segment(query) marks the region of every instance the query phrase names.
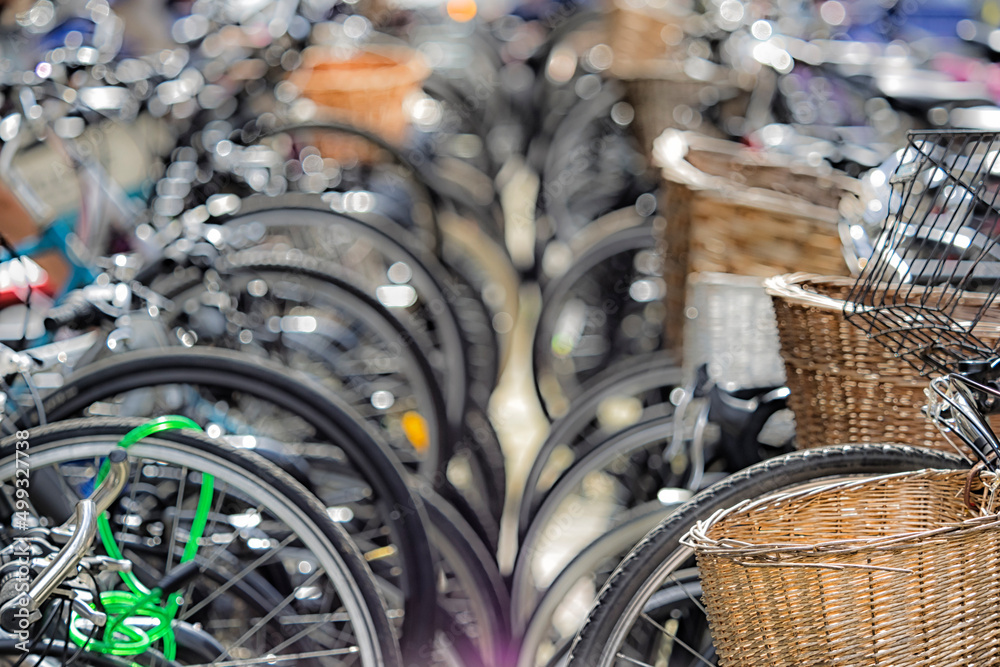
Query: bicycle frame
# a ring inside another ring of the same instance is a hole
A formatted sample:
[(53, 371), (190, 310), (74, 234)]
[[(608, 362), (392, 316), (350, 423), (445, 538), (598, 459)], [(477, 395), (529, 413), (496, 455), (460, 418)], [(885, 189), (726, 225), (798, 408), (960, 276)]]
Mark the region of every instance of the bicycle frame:
[(926, 393), (929, 401), (923, 412), (939, 426), (945, 438), (961, 453), (966, 455), (949, 436), (955, 436), (974, 452), (988, 469), (997, 470), (1000, 463), (1000, 440), (994, 432), (988, 420), (988, 415), (1000, 410), (1000, 388), (960, 373), (952, 373), (931, 380), (929, 389)]

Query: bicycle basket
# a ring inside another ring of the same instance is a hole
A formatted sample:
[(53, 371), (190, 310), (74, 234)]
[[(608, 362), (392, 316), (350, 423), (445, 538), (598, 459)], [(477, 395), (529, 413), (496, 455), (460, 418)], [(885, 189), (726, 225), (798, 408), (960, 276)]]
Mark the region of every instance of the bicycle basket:
[[(993, 360), (1000, 344), (996, 336), (997, 316), (988, 314), (1000, 289), (1000, 205), (1000, 133), (953, 131), (920, 131), (909, 133), (907, 146), (897, 154), (898, 164), (889, 180), (888, 217), (874, 248), (845, 304), (845, 317), (896, 354), (903, 357), (921, 373), (958, 371), (964, 362)], [(984, 336), (984, 329), (991, 329), (992, 335)], [(994, 326), (985, 327), (989, 319)]]
[(1000, 517), (996, 513), (996, 474), (954, 470), (924, 470), (876, 477), (845, 479), (745, 501), (699, 522), (681, 541), (696, 550), (705, 605), (721, 667), (796, 667), (840, 665), (855, 667), (924, 667), (950, 665), (995, 665), (1000, 632), (994, 594), (1000, 574)]

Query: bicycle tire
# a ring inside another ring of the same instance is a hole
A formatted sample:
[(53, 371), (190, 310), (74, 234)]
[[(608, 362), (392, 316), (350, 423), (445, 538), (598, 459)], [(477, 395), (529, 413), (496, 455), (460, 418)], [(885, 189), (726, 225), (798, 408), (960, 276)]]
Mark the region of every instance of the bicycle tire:
[[(630, 253), (638, 254), (643, 251), (657, 249), (657, 239), (652, 224), (641, 224), (612, 234), (573, 262), (566, 272), (546, 285), (542, 298), (542, 309), (533, 335), (532, 348), (535, 388), (544, 411), (550, 419), (561, 414), (559, 408), (571, 405), (587, 382), (628, 355), (627, 341), (608, 341), (608, 347), (590, 367), (582, 370), (573, 368), (571, 372), (560, 372), (555, 368), (552, 341), (558, 324), (571, 295), (583, 280), (593, 277), (601, 265), (611, 261), (618, 260)], [(627, 296), (630, 287), (619, 277), (619, 283), (610, 288), (617, 294)], [(601, 303), (588, 305), (607, 316), (608, 306), (604, 303), (608, 298), (606, 293), (599, 296)], [(610, 335), (618, 333), (619, 327), (613, 326), (606, 316), (603, 333)], [(616, 301), (610, 314), (620, 319), (623, 308)]]
[[(324, 441), (339, 446), (377, 495), (377, 504), (382, 509), (404, 565), (404, 631), (400, 639), (404, 657), (423, 655), (434, 642), (434, 616), (425, 613), (424, 602), (434, 597), (434, 575), (430, 544), (425, 528), (426, 516), (420, 499), (408, 486), (405, 473), (385, 444), (371, 433), (338, 399), (305, 375), (292, 372), (260, 359), (249, 360), (237, 353), (220, 349), (194, 348), (128, 352), (99, 361), (70, 376), (63, 385), (42, 398), (43, 411), (52, 422), (69, 418), (98, 400), (134, 389), (165, 384), (199, 383), (233, 389), (256, 396), (298, 415), (313, 425)], [(21, 426), (35, 426), (39, 415), (31, 411), (20, 420)]]
[[(520, 638), (520, 649), (517, 667), (535, 667), (537, 652), (546, 632), (550, 629), (553, 616), (576, 584), (584, 576), (595, 573), (600, 564), (612, 560), (616, 564), (653, 528), (671, 513), (671, 508), (661, 507), (636, 517), (601, 536), (580, 553), (563, 569), (541, 597), (532, 613)], [(606, 581), (597, 580), (597, 591)]]
[(466, 453), (471, 479), (468, 488), (457, 484), (458, 491), (468, 502), (487, 531), (483, 540), (495, 550), (505, 503), (507, 489), (506, 460), (496, 432), (488, 417), (486, 410), (474, 401), (470, 401), (464, 422), (463, 437), (454, 447), (453, 461)]
[(488, 667), (502, 667), (505, 644), (509, 637), (509, 598), (505, 584), (490, 550), (478, 538), (473, 530), (457, 510), (449, 505), (446, 500), (428, 490), (421, 492), (429, 519), (431, 539), (441, 557), (446, 560), (463, 590), (469, 598), (476, 621), (476, 642), (481, 660)]
[[(495, 542), (498, 529), (490, 529), (489, 524), (500, 520), (506, 488), (505, 473), (495, 435), (468, 440), (469, 433), (481, 433), (483, 399), (488, 399), (497, 375), (496, 342), (492, 339), (493, 329), (488, 316), (479, 312), (487, 309), (477, 294), (456, 275), (451, 273), (442, 261), (429, 254), (411, 234), (394, 223), (372, 214), (347, 215), (333, 211), (320, 196), (293, 193), (275, 197), (254, 196), (243, 200), (237, 213), (219, 219), (220, 223), (234, 229), (243, 224), (260, 224), (269, 229), (306, 229), (316, 232), (331, 223), (363, 232), (371, 243), (381, 248), (392, 261), (404, 261), (414, 272), (410, 282), (432, 306), (433, 327), (441, 337), (440, 350), (424, 340), (428, 322), (410, 320), (403, 315), (399, 318), (423, 350), (425, 358), (436, 358), (439, 362), (432, 365), (441, 387), (453, 440), (490, 449), (481, 453), (472, 447), (487, 473), (478, 477), (494, 521), (487, 520), (479, 507), (472, 515), (459, 503), (459, 508), (473, 525), (484, 524), (483, 536), (489, 542)], [(491, 347), (490, 361), (478, 365), (473, 359), (483, 358), (483, 349)], [(345, 275), (345, 280), (360, 287), (357, 276)], [(300, 256), (295, 262), (309, 263), (309, 259)], [(297, 248), (305, 253), (316, 248)], [(475, 392), (471, 388), (473, 383), (480, 387)]]
[(705, 518), (715, 511), (749, 498), (756, 498), (792, 485), (812, 481), (819, 477), (893, 473), (928, 468), (960, 469), (968, 466), (968, 462), (950, 454), (900, 445), (845, 445), (837, 447), (799, 451), (762, 462), (733, 475), (708, 488), (687, 502), (651, 531), (625, 558), (602, 589), (596, 603), (571, 648), (568, 666), (573, 667), (602, 667), (614, 664), (619, 646), (648, 599), (659, 590), (666, 568), (672, 565), (671, 558), (680, 548), (679, 540), (697, 521)]
[(268, 127), (260, 123), (255, 122), (233, 132), (231, 138), (240, 144), (246, 146), (272, 136), (300, 131), (330, 131), (357, 137), (380, 149), (390, 156), (391, 161), (408, 173), (411, 181), (416, 185), (429, 209), (430, 217), (428, 226), (415, 224), (414, 229), (421, 236), (425, 236), (427, 245), (436, 253), (439, 249), (441, 242), (441, 231), (437, 211), (448, 198), (442, 194), (436, 181), (426, 169), (419, 169), (401, 147), (394, 145), (376, 133), (349, 123), (336, 121), (305, 121), (300, 123), (295, 123)]
[[(217, 222), (233, 230), (244, 224), (261, 224), (267, 229), (302, 228), (313, 230), (324, 229), (332, 225), (342, 225), (365, 234), (376, 247), (391, 249), (385, 255), (395, 261), (404, 261), (414, 272), (410, 282), (429, 303), (440, 303), (443, 307), (433, 312), (431, 323), (437, 335), (441, 337), (440, 346), (444, 352), (444, 358), (432, 358), (433, 350), (424, 350), (443, 383), (449, 419), (454, 426), (460, 422), (468, 392), (466, 383), (474, 376), (468, 357), (467, 343), (454, 307), (454, 298), (448, 288), (451, 278), (435, 256), (409, 231), (378, 215), (359, 213), (348, 215), (335, 211), (320, 196), (292, 192), (278, 197), (254, 196), (242, 199), (237, 212), (218, 218)], [(403, 321), (411, 331), (427, 328), (427, 323)], [(305, 252), (316, 252), (317, 248), (297, 248)]]
[[(363, 291), (334, 274), (324, 270), (318, 259), (306, 255), (289, 261), (284, 253), (249, 250), (227, 255), (212, 265), (220, 276), (240, 280), (247, 280), (285, 275), (299, 276), (316, 281), (320, 287), (330, 290), (331, 301), (342, 302), (351, 315), (361, 318), (389, 348), (399, 342), (397, 361), (409, 369), (404, 375), (413, 393), (422, 404), (420, 413), (429, 424), (429, 452), (422, 456), (416, 466), (420, 474), (428, 478), (444, 468), (451, 452), (445, 404), (433, 371), (422, 350), (419, 341), (377, 301)], [(170, 281), (175, 284), (153, 284), (153, 289), (169, 299), (181, 302), (185, 296), (202, 285), (203, 273), (199, 272), (192, 280)], [(165, 321), (168, 326), (172, 326), (180, 312), (168, 312)]]
[(595, 421), (600, 404), (610, 396), (623, 395), (632, 396), (660, 388), (666, 389), (665, 394), (683, 382), (683, 371), (677, 364), (672, 354), (661, 352), (639, 357), (611, 367), (601, 374), (590, 380), (572, 404), (570, 410), (553, 424), (547, 437), (540, 447), (526, 478), (518, 512), (518, 537), (522, 538), (541, 501), (537, 497), (540, 492), (539, 484), (547, 463), (555, 450), (564, 445), (570, 446), (572, 450), (585, 452), (597, 444), (587, 440), (597, 429), (584, 432)]
[[(141, 457), (144, 451), (162, 451), (166, 448), (231, 469), (246, 480), (247, 486), (267, 488), (301, 514), (302, 520), (329, 549), (344, 572), (355, 596), (364, 606), (363, 620), (369, 625), (368, 633), (372, 646), (365, 649), (372, 667), (383, 665), (403, 666), (392, 626), (385, 612), (384, 604), (372, 574), (361, 555), (342, 527), (333, 522), (319, 501), (281, 469), (252, 452), (224, 445), (197, 432), (172, 430), (159, 432), (131, 446), (130, 453)], [(18, 457), (19, 453), (16, 443), (22, 440), (30, 442), (32, 466), (44, 466), (45, 454), (61, 448), (86, 449), (88, 440), (102, 454), (127, 433), (148, 420), (120, 418), (86, 418), (69, 420), (30, 429), (28, 438), (8, 437), (0, 441), (0, 470)]]
[[(516, 607), (513, 616), (515, 630), (520, 630), (526, 620), (520, 612), (529, 607), (533, 607), (536, 601), (530, 598), (535, 589), (533, 578), (535, 554), (548, 552), (545, 542), (551, 540), (550, 529), (564, 504), (588, 477), (639, 450), (673, 441), (674, 423), (672, 414), (637, 424), (612, 436), (573, 465), (546, 496), (520, 544), (512, 578), (511, 591), (512, 600)], [(629, 510), (656, 498), (639, 498), (639, 504), (628, 504), (624, 507)]]

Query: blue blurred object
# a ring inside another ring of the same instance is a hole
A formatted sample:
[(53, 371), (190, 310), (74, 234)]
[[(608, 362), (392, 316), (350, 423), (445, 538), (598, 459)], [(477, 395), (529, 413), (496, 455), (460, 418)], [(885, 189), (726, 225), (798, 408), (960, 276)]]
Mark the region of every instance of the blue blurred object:
[(862, 41), (889, 42), (897, 39), (909, 42), (928, 37), (955, 38), (957, 22), (977, 15), (977, 5), (964, 0), (899, 0), (887, 8), (878, 3), (866, 0), (844, 3), (850, 25), (846, 32), (850, 39)]

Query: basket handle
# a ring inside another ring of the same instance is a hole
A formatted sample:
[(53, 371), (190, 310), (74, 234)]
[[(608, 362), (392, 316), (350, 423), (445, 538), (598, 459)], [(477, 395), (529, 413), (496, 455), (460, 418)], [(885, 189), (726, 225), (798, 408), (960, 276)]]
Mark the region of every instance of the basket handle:
[(979, 461), (969, 470), (964, 487), (963, 494), (963, 499), (966, 506), (970, 509), (976, 511), (980, 509), (981, 505), (976, 505), (972, 499), (972, 486), (975, 480), (979, 478), (979, 474), (985, 467), (984, 461)]

